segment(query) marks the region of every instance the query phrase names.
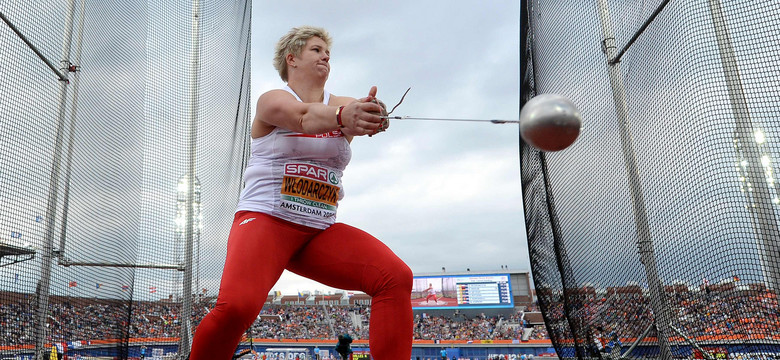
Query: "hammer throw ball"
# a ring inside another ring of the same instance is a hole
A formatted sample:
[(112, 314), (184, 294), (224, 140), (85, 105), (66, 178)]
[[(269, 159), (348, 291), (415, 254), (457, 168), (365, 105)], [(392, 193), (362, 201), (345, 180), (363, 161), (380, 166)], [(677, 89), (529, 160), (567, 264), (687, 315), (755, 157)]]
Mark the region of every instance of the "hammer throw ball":
[(579, 135), (582, 123), (581, 113), (571, 101), (563, 96), (555, 94), (541, 94), (529, 100), (523, 107), (520, 114), (520, 133), (523, 140), (530, 145), (538, 150), (550, 152), (562, 150), (572, 145)]

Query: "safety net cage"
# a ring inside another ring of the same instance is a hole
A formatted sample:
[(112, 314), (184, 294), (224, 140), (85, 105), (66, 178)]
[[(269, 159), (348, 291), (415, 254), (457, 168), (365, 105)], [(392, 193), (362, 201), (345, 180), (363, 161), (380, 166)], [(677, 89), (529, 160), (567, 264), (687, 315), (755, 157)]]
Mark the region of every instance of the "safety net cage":
[(540, 152), (524, 144), (521, 149), (522, 180), (525, 216), (535, 289), (552, 343), (561, 358), (769, 358), (780, 351), (780, 322), (777, 295), (780, 284), (780, 202), (775, 167), (780, 159), (780, 3), (774, 0), (700, 0), (680, 1), (658, 0), (524, 0), (521, 29), (522, 103), (539, 94), (556, 93), (571, 99), (581, 111), (583, 122), (579, 139), (569, 148), (556, 152)]
[(0, 2), (0, 168), (0, 358), (47, 358), (69, 352), (71, 359), (82, 349), (91, 349), (91, 356), (119, 359), (138, 357), (136, 344), (152, 342), (188, 352), (192, 332), (211, 304), (218, 289), (227, 236), (241, 185), (242, 170), (246, 161), (250, 107), (249, 49), (251, 1), (152, 1), (38, 0)]

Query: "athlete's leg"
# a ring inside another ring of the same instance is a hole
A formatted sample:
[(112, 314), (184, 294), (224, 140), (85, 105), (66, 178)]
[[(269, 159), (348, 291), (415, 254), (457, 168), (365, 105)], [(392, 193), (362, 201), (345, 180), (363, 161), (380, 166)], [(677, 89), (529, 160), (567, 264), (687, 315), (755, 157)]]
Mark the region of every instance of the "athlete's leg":
[(250, 212), (241, 212), (236, 215), (228, 240), (227, 255), (216, 305), (203, 319), (194, 335), (190, 360), (222, 360), (231, 359), (243, 333), (252, 323), (261, 309), (269, 291), (279, 278), (289, 260), (318, 230), (295, 225), (265, 214)]
[(293, 257), (286, 269), (329, 286), (350, 290), (360, 290), (372, 296), (370, 327), (370, 346), (372, 357), (377, 360), (397, 360), (410, 358), (413, 333), (413, 318), (411, 305), (412, 273), (408, 266), (380, 241), (364, 231), (338, 222), (316, 236), (297, 254)]

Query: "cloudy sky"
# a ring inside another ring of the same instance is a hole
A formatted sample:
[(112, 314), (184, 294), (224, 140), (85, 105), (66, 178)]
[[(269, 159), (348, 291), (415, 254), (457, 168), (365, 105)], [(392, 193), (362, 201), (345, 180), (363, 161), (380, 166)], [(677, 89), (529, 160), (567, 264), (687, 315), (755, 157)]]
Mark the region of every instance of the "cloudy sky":
[[(357, 97), (365, 96), (370, 86), (378, 86), (378, 97), (390, 106), (396, 104), (405, 90), (411, 87), (409, 94), (394, 114), (427, 117), (506, 119), (517, 119), (519, 111), (519, 0), (502, 0), (479, 2), (470, 0), (377, 2), (332, 1), (328, 2), (302, 1), (279, 2), (257, 1), (253, 3), (252, 36), (252, 102), (263, 92), (284, 86), (271, 63), (275, 42), (292, 27), (302, 25), (321, 26), (328, 30), (334, 40), (331, 50), (331, 73), (326, 89), (335, 94)], [(352, 143), (353, 157), (344, 177), (346, 195), (339, 208), (339, 220), (366, 230), (383, 241), (411, 266), (415, 273), (462, 271), (500, 271), (502, 264), (512, 269), (529, 270), (520, 185), (518, 126), (474, 123), (395, 121), (387, 132), (371, 138), (356, 138)], [(325, 286), (286, 272), (274, 288), (286, 292), (301, 290), (331, 290)]]

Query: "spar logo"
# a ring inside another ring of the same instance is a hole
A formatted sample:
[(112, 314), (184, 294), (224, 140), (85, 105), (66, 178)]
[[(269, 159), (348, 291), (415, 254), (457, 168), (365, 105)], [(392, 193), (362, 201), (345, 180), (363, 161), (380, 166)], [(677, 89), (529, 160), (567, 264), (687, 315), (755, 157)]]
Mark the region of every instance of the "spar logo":
[(302, 177), (323, 182), (329, 182), (333, 184), (338, 184), (338, 178), (335, 173), (326, 168), (314, 165), (302, 163), (291, 163), (285, 165), (285, 169), (284, 174), (288, 176)]

